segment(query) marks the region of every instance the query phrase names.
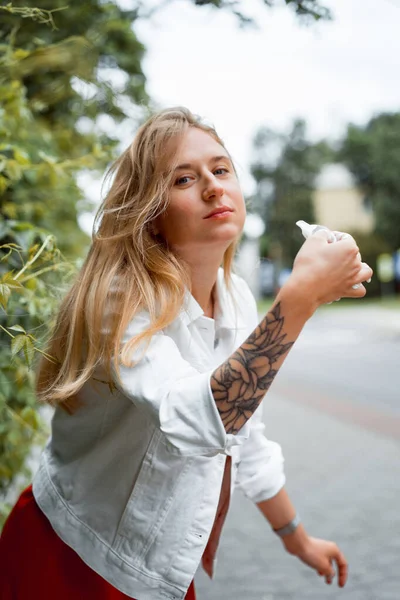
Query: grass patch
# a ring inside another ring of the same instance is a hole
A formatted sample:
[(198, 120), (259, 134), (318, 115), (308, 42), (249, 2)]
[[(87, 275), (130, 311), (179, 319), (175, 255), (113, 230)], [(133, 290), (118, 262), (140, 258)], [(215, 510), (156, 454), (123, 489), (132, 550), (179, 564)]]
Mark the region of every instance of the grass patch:
[[(369, 298), (367, 297), (355, 300), (346, 297), (339, 302), (334, 302), (329, 305), (322, 305), (319, 310), (328, 308), (338, 310), (342, 308), (348, 308), (352, 307), (358, 309), (363, 306), (374, 307), (400, 311), (400, 295), (394, 295), (385, 297)], [(264, 314), (268, 312), (272, 306), (275, 298), (262, 298), (257, 304), (259, 314)]]
[(394, 310), (400, 310), (400, 296), (392, 296), (378, 297), (372, 298), (366, 297), (358, 299), (344, 298), (341, 301), (332, 303), (331, 305), (326, 305), (320, 308), (329, 308), (334, 307), (339, 310), (342, 308), (348, 308), (353, 307), (358, 309), (361, 307), (373, 307)]
[(275, 300), (274, 298), (270, 297), (266, 298), (264, 298), (260, 299), (257, 303), (258, 313), (264, 315), (262, 314), (266, 314), (269, 311), (273, 304)]

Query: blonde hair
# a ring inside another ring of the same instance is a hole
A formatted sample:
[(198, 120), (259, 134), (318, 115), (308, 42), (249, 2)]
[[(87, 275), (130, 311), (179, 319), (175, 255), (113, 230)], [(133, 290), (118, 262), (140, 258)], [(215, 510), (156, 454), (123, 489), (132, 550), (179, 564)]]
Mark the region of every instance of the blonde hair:
[[(75, 395), (92, 376), (97, 366), (102, 365), (110, 378), (110, 370), (113, 361), (118, 374), (118, 361), (127, 366), (131, 363), (131, 355), (138, 345), (149, 341), (152, 336), (173, 322), (182, 308), (186, 291), (191, 286), (188, 269), (152, 230), (152, 221), (167, 208), (169, 191), (172, 184), (179, 145), (185, 132), (192, 127), (199, 128), (209, 134), (225, 148), (224, 144), (213, 128), (203, 123), (187, 109), (179, 107), (157, 112), (141, 126), (132, 143), (108, 170), (108, 177), (115, 175), (111, 186), (96, 216), (92, 245), (75, 282), (62, 302), (47, 351), (56, 361), (42, 360), (37, 379), (37, 391), (39, 399), (52, 404), (63, 403), (67, 407), (70, 400), (73, 406)], [(147, 330), (127, 341), (121, 349), (122, 338), (129, 322), (136, 313), (143, 308), (148, 310), (151, 323)], [(235, 241), (226, 250), (223, 260), (225, 280), (229, 287), (231, 271), (236, 245)], [(107, 335), (104, 335), (104, 322), (107, 314)]]

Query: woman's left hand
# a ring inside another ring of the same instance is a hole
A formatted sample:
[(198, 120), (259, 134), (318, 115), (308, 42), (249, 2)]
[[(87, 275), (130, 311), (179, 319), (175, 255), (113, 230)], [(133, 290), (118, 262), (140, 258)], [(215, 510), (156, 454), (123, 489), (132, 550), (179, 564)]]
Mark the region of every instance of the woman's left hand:
[(339, 587), (344, 587), (348, 576), (348, 564), (343, 554), (334, 542), (324, 540), (308, 536), (303, 530), (301, 537), (301, 543), (299, 543), (300, 531), (296, 533), (286, 536), (283, 541), (287, 551), (296, 556), (307, 565), (315, 570), (320, 576), (324, 576), (327, 584), (331, 584), (336, 572), (338, 575), (338, 583)]

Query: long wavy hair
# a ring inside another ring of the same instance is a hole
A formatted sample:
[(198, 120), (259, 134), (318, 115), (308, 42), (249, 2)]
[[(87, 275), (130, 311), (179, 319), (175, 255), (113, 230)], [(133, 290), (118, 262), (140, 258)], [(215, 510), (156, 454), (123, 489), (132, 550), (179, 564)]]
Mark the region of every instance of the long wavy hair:
[[(185, 108), (178, 107), (157, 112), (141, 126), (131, 144), (108, 170), (107, 178), (113, 177), (111, 186), (96, 216), (92, 243), (85, 261), (74, 283), (61, 304), (54, 328), (46, 352), (55, 358), (54, 362), (43, 359), (40, 365), (37, 380), (38, 399), (54, 405), (61, 403), (67, 408), (73, 406), (76, 393), (93, 375), (96, 368), (101, 365), (109, 376), (113, 362), (118, 374), (118, 364), (130, 365), (133, 351), (141, 344), (149, 341), (152, 336), (173, 322), (182, 308), (186, 291), (191, 286), (188, 268), (153, 231), (152, 222), (167, 208), (170, 189), (172, 185), (180, 141), (189, 128), (195, 127), (209, 134), (225, 148), (224, 144), (213, 128), (207, 125)], [(122, 338), (129, 322), (135, 314), (144, 308), (150, 313), (150, 327), (121, 346)], [(226, 250), (223, 260), (225, 280), (229, 288), (231, 271), (236, 245), (236, 240)]]

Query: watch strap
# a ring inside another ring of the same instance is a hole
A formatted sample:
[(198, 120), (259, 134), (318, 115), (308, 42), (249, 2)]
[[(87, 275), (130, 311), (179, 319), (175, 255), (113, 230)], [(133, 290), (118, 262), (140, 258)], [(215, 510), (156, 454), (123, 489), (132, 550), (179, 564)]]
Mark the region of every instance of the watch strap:
[(296, 513), (296, 515), (293, 520), (289, 522), (286, 526), (283, 527), (278, 529), (273, 529), (274, 533), (281, 537), (283, 537), (294, 532), (301, 521), (300, 517)]

